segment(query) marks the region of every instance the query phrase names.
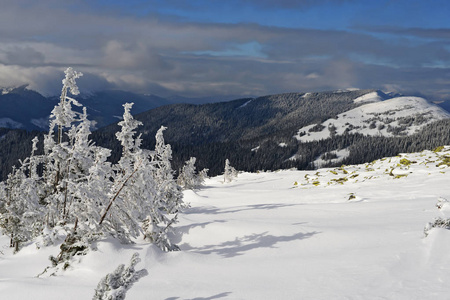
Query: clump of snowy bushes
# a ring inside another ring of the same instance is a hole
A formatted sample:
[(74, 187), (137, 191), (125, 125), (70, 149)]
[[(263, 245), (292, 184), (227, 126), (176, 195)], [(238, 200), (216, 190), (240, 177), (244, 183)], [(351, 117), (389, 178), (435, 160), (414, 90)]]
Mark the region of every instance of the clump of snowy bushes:
[(104, 236), (112, 236), (125, 243), (142, 236), (166, 252), (179, 249), (170, 240), (168, 236), (177, 220), (177, 214), (186, 206), (183, 202), (181, 189), (173, 177), (170, 161), (172, 153), (170, 145), (164, 144), (163, 127), (156, 133), (156, 144), (154, 152), (140, 148), (141, 142), (140, 135), (136, 135), (136, 129), (141, 123), (133, 118), (130, 113), (133, 103), (124, 104), (123, 120), (119, 122), (120, 130), (115, 134), (122, 147), (122, 154), (120, 159), (115, 165), (108, 161), (111, 150), (97, 146), (89, 139), (91, 123), (87, 118), (86, 107), (80, 113), (73, 110), (73, 106), (82, 106), (73, 98), (68, 94), (79, 95), (76, 79), (83, 75), (69, 67), (65, 72), (60, 100), (51, 113), (49, 133), (43, 138), (44, 154), (37, 155), (38, 138), (33, 139), (32, 151), (29, 157), (20, 162), (20, 166), (12, 170), (6, 181), (0, 183), (0, 228), (2, 233), (10, 237), (12, 247), (17, 251), (26, 243), (36, 239), (40, 240), (40, 246), (50, 245), (63, 230), (65, 239), (61, 247), (61, 253), (52, 259), (54, 265), (68, 261), (72, 256), (82, 253), (95, 241)]
[(191, 157), (185, 164), (180, 171), (177, 179), (177, 183), (184, 189), (194, 189), (203, 186), (205, 180), (207, 176), (208, 169), (204, 169), (197, 173), (195, 165), (196, 159), (195, 157)]
[(448, 214), (450, 211), (450, 202), (446, 199), (442, 197), (439, 197), (436, 206), (439, 210), (442, 216), (435, 218), (433, 222), (431, 222), (427, 223), (424, 229), (424, 233), (425, 237), (427, 237), (430, 231), (434, 228), (443, 228), (449, 230), (450, 230), (450, 216), (449, 218)]

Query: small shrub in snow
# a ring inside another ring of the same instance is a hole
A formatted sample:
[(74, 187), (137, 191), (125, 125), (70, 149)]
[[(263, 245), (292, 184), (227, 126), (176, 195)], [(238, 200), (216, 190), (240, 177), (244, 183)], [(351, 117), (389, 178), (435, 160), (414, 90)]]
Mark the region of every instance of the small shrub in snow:
[(403, 158), (400, 160), (400, 164), (407, 166), (413, 164), (411, 163), (416, 163), (409, 160), (407, 158)]
[(136, 264), (140, 262), (140, 259), (138, 253), (134, 253), (132, 257), (130, 263), (128, 267), (122, 264), (118, 266), (114, 272), (108, 274), (103, 278), (102, 278), (98, 284), (94, 295), (92, 299), (95, 300), (121, 300), (125, 299), (126, 293), (131, 287), (133, 283), (137, 281), (142, 277), (148, 275), (148, 271), (144, 269), (137, 271), (135, 269)]
[(446, 217), (446, 214), (450, 209), (448, 200), (442, 197), (439, 197), (436, 206), (441, 212), (445, 216), (443, 217), (434, 218), (436, 219), (434, 221), (429, 223), (425, 226), (424, 231), (425, 237), (427, 236), (429, 231), (434, 228), (444, 228), (450, 230), (450, 218)]
[(438, 200), (437, 204), (436, 202), (436, 207), (440, 210), (444, 208), (444, 207), (449, 205), (449, 201), (446, 199), (442, 197), (439, 197)]
[(441, 160), (437, 166), (439, 167), (442, 166), (449, 166), (450, 168), (450, 157), (448, 156), (444, 156), (440, 157)]
[(450, 230), (450, 219), (446, 219), (439, 217), (434, 220), (434, 221), (429, 223), (425, 226), (424, 231), (425, 237), (428, 236), (429, 231), (434, 228), (442, 228)]
[(440, 152), (444, 150), (444, 146), (438, 146), (440, 147), (437, 147), (432, 151), (436, 153), (439, 152)]
[(336, 183), (339, 184), (344, 184), (344, 182), (348, 181), (348, 178), (346, 177), (340, 177), (342, 178), (335, 179), (331, 179), (331, 181)]

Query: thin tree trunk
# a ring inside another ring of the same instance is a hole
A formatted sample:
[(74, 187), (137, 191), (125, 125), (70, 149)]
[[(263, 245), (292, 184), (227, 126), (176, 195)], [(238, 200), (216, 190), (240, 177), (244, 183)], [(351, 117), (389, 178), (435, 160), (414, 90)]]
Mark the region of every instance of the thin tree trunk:
[(110, 209), (113, 203), (116, 199), (126, 184), (132, 176), (136, 173), (139, 168), (142, 161), (141, 161), (136, 168), (127, 178), (122, 184), (121, 186), (112, 199), (106, 209), (100, 220), (99, 225), (101, 225)]
[[(65, 85), (64, 87), (61, 94), (60, 101), (62, 107), (64, 107), (65, 100), (67, 95), (67, 88)], [(60, 144), (62, 141), (62, 132), (63, 130), (62, 125), (58, 125), (58, 131), (57, 144)]]
[(76, 218), (75, 223), (73, 230), (73, 234), (75, 235), (76, 233), (78, 222), (78, 218)]

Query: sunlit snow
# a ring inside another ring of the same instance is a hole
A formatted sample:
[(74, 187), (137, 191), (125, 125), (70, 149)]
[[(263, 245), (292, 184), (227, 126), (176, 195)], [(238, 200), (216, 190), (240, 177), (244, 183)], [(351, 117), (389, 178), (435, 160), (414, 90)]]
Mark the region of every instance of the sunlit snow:
[(439, 152), (427, 151), (378, 160), (367, 164), (312, 171), (283, 171), (257, 174), (243, 173), (231, 183), (224, 184), (222, 177), (211, 178), (204, 189), (184, 192), (186, 202), (191, 202), (191, 207), (181, 214), (174, 239), (182, 251), (165, 253), (139, 239), (132, 245), (122, 245), (110, 238), (96, 242), (97, 250), (77, 258), (69, 269), (56, 276), (36, 276), (51, 264), (47, 256), (59, 254), (58, 246), (37, 249), (33, 243), (13, 256), (7, 237), (0, 237), (0, 294), (2, 299), (91, 299), (98, 281), (121, 263), (127, 264), (133, 253), (138, 252), (142, 260), (136, 269), (147, 269), (148, 275), (136, 282), (127, 294), (127, 299), (381, 299), (447, 299), (450, 291), (450, 231), (440, 228), (431, 229), (425, 238), (424, 229), (427, 223), (448, 212), (436, 205), (445, 206), (450, 193), (449, 147)]

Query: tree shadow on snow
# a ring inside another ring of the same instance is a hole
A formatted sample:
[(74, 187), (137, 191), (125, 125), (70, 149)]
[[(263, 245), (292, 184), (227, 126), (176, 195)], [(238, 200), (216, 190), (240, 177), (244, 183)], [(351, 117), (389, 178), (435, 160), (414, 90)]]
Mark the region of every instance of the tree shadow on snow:
[[(226, 297), (230, 294), (232, 293), (230, 292), (226, 292), (222, 293), (208, 297), (199, 297), (187, 299), (183, 299), (186, 300), (210, 300), (217, 299), (221, 298)], [(166, 300), (176, 300), (181, 298), (179, 297), (171, 297), (169, 298), (164, 299)]]
[(275, 203), (273, 204), (257, 204), (241, 206), (228, 208), (206, 207), (198, 207), (190, 208), (182, 213), (188, 215), (191, 214), (220, 214), (233, 213), (251, 210), (269, 210), (295, 206), (302, 205), (304, 204), (291, 204)]
[(298, 233), (290, 236), (276, 236), (270, 235), (265, 232), (263, 233), (247, 235), (236, 239), (232, 241), (228, 241), (218, 245), (208, 245), (201, 247), (194, 248), (187, 244), (180, 245), (181, 249), (191, 251), (195, 253), (206, 254), (210, 254), (215, 253), (226, 258), (231, 258), (236, 256), (243, 255), (247, 251), (260, 248), (277, 248), (276, 245), (282, 242), (288, 242), (306, 239), (318, 234), (319, 232)]
[(190, 230), (198, 227), (203, 228), (204, 228), (208, 225), (215, 223), (225, 223), (228, 221), (224, 220), (215, 220), (209, 222), (197, 223), (189, 225), (181, 226), (176, 227), (175, 231), (169, 234), (170, 239), (173, 243), (177, 244), (181, 242), (183, 235), (188, 234), (189, 234)]

